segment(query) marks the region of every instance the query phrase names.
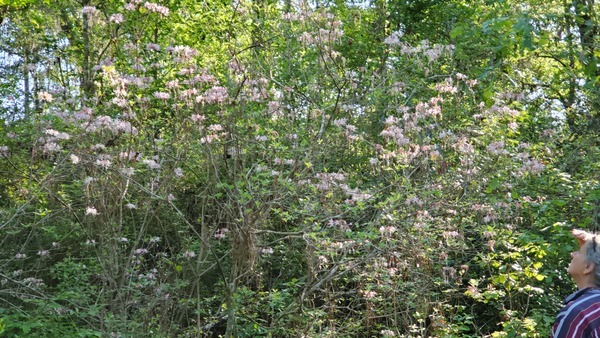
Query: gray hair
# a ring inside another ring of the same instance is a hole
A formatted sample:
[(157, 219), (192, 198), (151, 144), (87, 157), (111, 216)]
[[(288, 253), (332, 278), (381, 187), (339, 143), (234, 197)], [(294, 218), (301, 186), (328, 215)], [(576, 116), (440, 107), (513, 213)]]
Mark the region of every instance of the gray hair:
[(587, 245), (586, 256), (586, 261), (594, 263), (595, 267), (594, 272), (594, 282), (596, 286), (600, 287), (600, 243), (598, 243), (597, 236), (595, 235), (585, 242), (589, 244)]

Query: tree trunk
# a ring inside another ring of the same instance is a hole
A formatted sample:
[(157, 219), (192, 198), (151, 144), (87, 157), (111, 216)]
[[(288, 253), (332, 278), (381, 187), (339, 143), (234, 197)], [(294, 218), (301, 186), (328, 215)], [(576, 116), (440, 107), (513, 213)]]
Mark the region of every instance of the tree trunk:
[[(82, 34), (83, 42), (83, 56), (82, 65), (81, 82), (80, 86), (83, 97), (84, 103), (88, 98), (92, 97), (93, 91), (93, 84), (91, 75), (90, 62), (90, 43), (89, 20), (89, 15), (85, 13), (83, 15), (83, 30)], [(82, 6), (87, 6), (89, 3), (89, 1), (84, 1)]]
[(594, 67), (593, 73), (585, 74), (591, 77), (600, 75), (598, 68), (596, 65), (595, 48), (594, 42), (598, 28), (596, 23), (594, 20), (594, 0), (581, 0), (573, 2), (575, 7), (577, 28), (579, 32), (581, 47), (581, 61), (584, 67)]
[(28, 63), (29, 56), (27, 51), (25, 51), (23, 56), (24, 60), (23, 68), (24, 94), (24, 105), (23, 110), (26, 117), (28, 117), (30, 113), (29, 107), (30, 103), (30, 95), (29, 72), (29, 61)]

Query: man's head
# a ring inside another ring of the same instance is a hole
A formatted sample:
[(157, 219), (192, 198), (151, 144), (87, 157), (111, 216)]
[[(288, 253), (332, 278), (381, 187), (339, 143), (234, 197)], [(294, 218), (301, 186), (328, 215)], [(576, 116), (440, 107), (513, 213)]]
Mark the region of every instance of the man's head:
[(581, 230), (573, 230), (572, 232), (579, 242), (579, 250), (571, 253), (571, 261), (567, 270), (574, 280), (579, 289), (587, 287), (600, 287), (600, 245), (598, 236)]

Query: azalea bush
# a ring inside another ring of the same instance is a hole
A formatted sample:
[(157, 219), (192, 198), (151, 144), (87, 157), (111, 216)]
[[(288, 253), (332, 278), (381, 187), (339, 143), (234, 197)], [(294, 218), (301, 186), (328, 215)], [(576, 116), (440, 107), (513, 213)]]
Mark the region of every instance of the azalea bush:
[[(597, 227), (598, 181), (587, 172), (597, 172), (598, 147), (590, 136), (570, 145), (571, 128), (548, 105), (531, 100), (536, 90), (524, 91), (499, 69), (480, 70), (482, 59), (466, 45), (475, 37), (459, 24), (447, 35), (434, 31), (427, 40), (398, 21), (388, 26), (379, 18), (393, 8), (344, 5), (316, 7), (306, 3), (238, 2), (231, 4), (199, 4), (193, 1), (63, 4), (29, 1), (31, 8), (11, 7), (15, 14), (5, 23), (8, 31), (43, 25), (31, 39), (45, 46), (34, 58), (14, 52), (16, 57), (39, 65), (25, 70), (37, 85), (2, 107), (6, 122), (1, 134), (1, 220), (2, 298), (0, 332), (10, 337), (34, 336), (309, 337), (547, 336), (561, 300), (574, 289), (564, 269), (574, 244), (568, 234), (571, 227)], [(515, 72), (530, 70), (517, 57), (504, 56)], [(22, 102), (26, 107), (19, 116), (8, 113)], [(28, 20), (22, 16), (30, 11), (39, 15)], [(18, 51), (18, 40), (8, 40)], [(570, 164), (573, 155), (582, 163)]]

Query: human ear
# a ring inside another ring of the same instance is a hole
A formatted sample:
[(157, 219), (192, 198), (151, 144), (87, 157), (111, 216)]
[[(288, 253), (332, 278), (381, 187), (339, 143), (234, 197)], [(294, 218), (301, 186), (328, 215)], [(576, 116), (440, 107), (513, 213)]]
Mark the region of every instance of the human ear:
[(583, 273), (586, 274), (594, 273), (596, 266), (596, 264), (591, 262), (587, 262), (589, 263), (586, 263), (584, 268)]

